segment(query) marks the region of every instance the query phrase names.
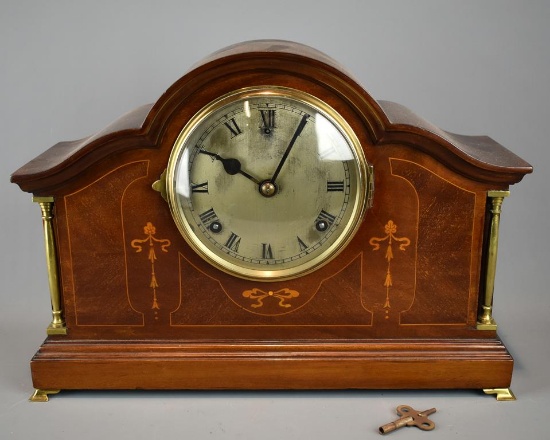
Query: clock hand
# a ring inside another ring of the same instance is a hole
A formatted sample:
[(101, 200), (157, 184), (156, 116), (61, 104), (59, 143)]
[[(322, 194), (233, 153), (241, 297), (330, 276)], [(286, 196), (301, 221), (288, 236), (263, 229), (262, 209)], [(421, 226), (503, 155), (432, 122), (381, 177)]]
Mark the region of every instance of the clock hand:
[(270, 181), (275, 186), (275, 181), (279, 174), (296, 140), (303, 130), (306, 124), (309, 117), (309, 114), (304, 114), (294, 134), (276, 169)]
[(260, 184), (260, 181), (245, 171), (241, 169), (241, 164), (239, 160), (234, 158), (224, 158), (217, 154), (208, 151), (200, 148), (199, 153), (208, 155), (222, 162), (225, 171), (230, 175), (240, 174), (257, 184)]

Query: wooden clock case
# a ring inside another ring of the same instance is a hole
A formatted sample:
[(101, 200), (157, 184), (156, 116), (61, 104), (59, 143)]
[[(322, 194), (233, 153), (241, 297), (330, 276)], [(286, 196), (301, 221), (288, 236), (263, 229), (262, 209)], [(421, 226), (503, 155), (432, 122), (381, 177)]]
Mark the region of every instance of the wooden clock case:
[[(154, 105), (146, 105), (126, 114), (98, 134), (76, 141), (58, 143), (11, 175), (12, 181), (33, 195), (42, 208), (53, 314), (47, 338), (30, 362), (37, 400), (61, 389), (225, 389), (464, 388), (491, 389), (509, 388), (514, 361), (497, 335), (491, 309), (500, 205), (510, 186), (532, 170), (530, 165), (488, 137), (455, 135), (439, 129), (396, 103), (376, 101), (331, 58), (309, 47), (285, 41), (253, 41), (232, 46), (211, 55), (171, 86)], [(347, 120), (359, 138), (368, 161), (374, 168), (374, 200), (353, 240), (332, 262), (308, 275), (287, 281), (265, 282), (239, 279), (218, 270), (197, 256), (179, 234), (165, 200), (156, 189), (178, 134), (193, 115), (219, 96), (246, 86), (273, 85), (301, 89), (327, 102)]]

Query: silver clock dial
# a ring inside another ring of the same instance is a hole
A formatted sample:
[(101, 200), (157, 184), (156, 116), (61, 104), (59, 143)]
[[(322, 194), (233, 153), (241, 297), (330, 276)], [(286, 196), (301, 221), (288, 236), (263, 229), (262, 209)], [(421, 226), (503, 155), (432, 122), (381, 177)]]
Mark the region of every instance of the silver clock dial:
[(267, 280), (295, 277), (311, 271), (329, 261), (349, 240), (357, 228), (365, 207), (368, 168), (356, 137), (344, 120), (332, 109), (312, 96), (290, 89), (267, 87), (240, 91), (222, 98), (209, 105), (186, 125), (176, 143), (168, 166), (167, 187), (171, 209), (180, 230), (191, 246), (204, 258), (217, 267), (240, 277)]

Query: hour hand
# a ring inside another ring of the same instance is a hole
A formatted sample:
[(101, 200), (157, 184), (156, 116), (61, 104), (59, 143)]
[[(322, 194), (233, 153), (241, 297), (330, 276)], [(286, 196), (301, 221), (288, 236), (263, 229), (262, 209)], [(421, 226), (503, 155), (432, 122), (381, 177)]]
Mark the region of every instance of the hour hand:
[(221, 162), (225, 170), (229, 175), (233, 175), (240, 174), (257, 184), (260, 184), (260, 181), (242, 169), (241, 164), (239, 160), (234, 158), (224, 158), (217, 154), (200, 148), (199, 153), (208, 155), (212, 157)]

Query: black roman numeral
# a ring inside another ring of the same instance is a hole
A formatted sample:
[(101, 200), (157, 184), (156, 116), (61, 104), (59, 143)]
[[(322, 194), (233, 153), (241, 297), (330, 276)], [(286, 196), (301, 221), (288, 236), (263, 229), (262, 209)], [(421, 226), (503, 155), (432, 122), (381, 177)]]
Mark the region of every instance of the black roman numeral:
[(298, 236), (297, 235), (298, 246), (299, 244), (300, 251), (305, 251), (308, 247), (308, 245)]
[(344, 190), (344, 181), (327, 181), (327, 192), (343, 192)]
[(273, 109), (260, 109), (261, 116), (262, 120), (262, 128), (264, 132), (264, 133), (269, 134), (275, 127), (275, 110)]
[(215, 213), (213, 208), (211, 208), (206, 211), (198, 215), (202, 223), (206, 226), (215, 221), (219, 220), (217, 214)]
[(334, 215), (330, 214), (324, 210), (322, 210), (316, 220), (317, 221), (325, 221), (332, 225), (336, 219), (336, 217)]
[(238, 235), (232, 232), (231, 233), (231, 234), (227, 241), (226, 240), (225, 246), (229, 249), (235, 252), (238, 252), (239, 247), (241, 239)]
[(265, 259), (273, 259), (273, 255), (271, 245), (267, 243), (262, 243), (262, 258)]
[(232, 138), (237, 136), (242, 133), (241, 129), (240, 128), (237, 124), (235, 120), (235, 118), (232, 118), (223, 124), (230, 130)]
[(191, 183), (191, 189), (192, 193), (208, 193), (208, 181), (207, 181), (203, 183), (195, 184)]

